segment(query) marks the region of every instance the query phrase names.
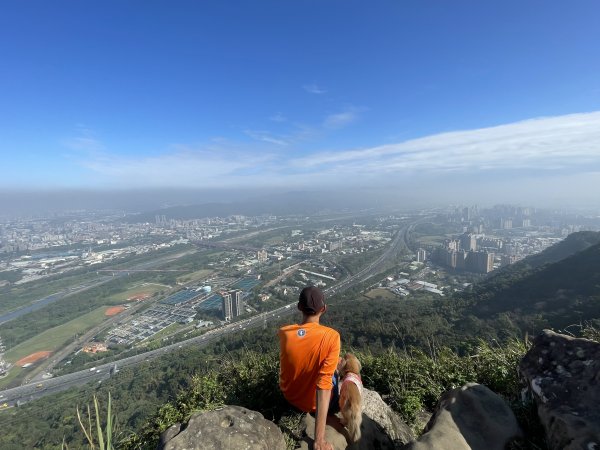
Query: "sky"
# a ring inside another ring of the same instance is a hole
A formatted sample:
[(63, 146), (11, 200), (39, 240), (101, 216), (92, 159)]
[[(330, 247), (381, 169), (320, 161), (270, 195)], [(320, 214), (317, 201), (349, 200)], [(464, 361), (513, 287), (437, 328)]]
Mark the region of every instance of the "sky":
[(55, 1), (4, 2), (0, 19), (0, 188), (1, 192), (224, 189), (244, 191), (266, 189), (382, 189), (469, 200), (503, 193), (516, 199), (596, 200), (600, 185), (600, 4), (597, 0), (551, 1), (355, 1), (351, 0), (229, 1)]

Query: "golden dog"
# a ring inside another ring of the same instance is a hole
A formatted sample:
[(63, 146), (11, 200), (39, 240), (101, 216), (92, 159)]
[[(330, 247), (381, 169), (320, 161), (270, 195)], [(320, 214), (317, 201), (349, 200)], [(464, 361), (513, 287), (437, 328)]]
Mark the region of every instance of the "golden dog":
[(339, 361), (338, 370), (341, 382), (339, 405), (342, 416), (341, 422), (348, 430), (351, 441), (355, 442), (359, 440), (361, 435), (362, 411), (362, 381), (360, 377), (361, 363), (352, 353), (348, 353)]

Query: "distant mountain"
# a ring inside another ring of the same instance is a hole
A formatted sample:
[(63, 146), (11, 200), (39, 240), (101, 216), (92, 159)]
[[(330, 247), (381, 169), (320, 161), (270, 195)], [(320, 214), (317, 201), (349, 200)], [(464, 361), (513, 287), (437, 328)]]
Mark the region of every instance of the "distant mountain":
[[(594, 319), (600, 318), (600, 233), (585, 233), (574, 233), (562, 242), (533, 257), (528, 258), (509, 270), (503, 271), (474, 286), (472, 291), (454, 299), (459, 304), (465, 307), (461, 314), (463, 318), (468, 317), (494, 322), (493, 328), (498, 329), (498, 320), (515, 329), (530, 330), (545, 326), (560, 328)], [(466, 331), (464, 322), (458, 326)]]
[(163, 208), (129, 216), (127, 220), (131, 223), (154, 222), (156, 215), (163, 215), (168, 219), (177, 219), (188, 220), (209, 217), (225, 217), (233, 215), (261, 215), (265, 214), (280, 215), (306, 215), (319, 213), (338, 212), (345, 210), (355, 210), (365, 208), (374, 208), (382, 206), (381, 202), (373, 201), (371, 196), (365, 196), (352, 192), (316, 192), (294, 191), (241, 201), (229, 202), (213, 202)]

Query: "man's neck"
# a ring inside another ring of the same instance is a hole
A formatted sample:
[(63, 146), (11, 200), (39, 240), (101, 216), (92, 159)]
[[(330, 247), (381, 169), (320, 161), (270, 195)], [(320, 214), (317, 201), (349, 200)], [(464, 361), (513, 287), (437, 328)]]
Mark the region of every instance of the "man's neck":
[(319, 324), (320, 316), (320, 314), (317, 314), (313, 315), (303, 315), (303, 319), (301, 323), (302, 325), (306, 324), (313, 323)]

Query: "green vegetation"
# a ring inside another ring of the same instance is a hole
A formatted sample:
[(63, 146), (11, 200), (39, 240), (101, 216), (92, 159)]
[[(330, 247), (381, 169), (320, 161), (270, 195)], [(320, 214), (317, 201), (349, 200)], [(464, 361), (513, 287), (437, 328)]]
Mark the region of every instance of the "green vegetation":
[(112, 261), (88, 267), (83, 267), (71, 271), (66, 274), (59, 274), (16, 286), (5, 286), (0, 288), (0, 313), (7, 312), (26, 305), (52, 294), (62, 291), (70, 287), (88, 283), (92, 281), (99, 281), (105, 278), (96, 271), (103, 269), (116, 269), (129, 267), (150, 261), (154, 261), (176, 255), (187, 247), (179, 245), (170, 248), (164, 249), (141, 255), (131, 255), (120, 259), (116, 262)]
[(117, 293), (111, 296), (110, 299), (121, 302), (127, 302), (132, 296), (137, 295), (145, 295), (152, 296), (159, 292), (163, 291), (167, 291), (169, 287), (165, 285), (148, 282), (142, 282), (138, 283), (135, 283), (130, 287), (127, 288), (127, 290)]
[(383, 253), (383, 249), (378, 249), (356, 254), (351, 254), (342, 256), (337, 259), (338, 264), (339, 264), (351, 274), (355, 274), (374, 261)]
[(37, 351), (55, 351), (60, 348), (68, 341), (73, 340), (75, 336), (82, 334), (86, 331), (107, 319), (105, 312), (107, 307), (100, 307), (75, 319), (41, 333), (30, 339), (12, 348), (3, 355), (7, 361), (14, 362), (23, 357)]
[[(158, 284), (174, 286), (179, 272), (139, 272), (114, 278), (103, 284), (82, 292), (73, 294), (41, 309), (27, 314), (3, 325), (0, 334), (5, 345), (10, 348), (36, 335), (87, 313), (103, 305), (117, 305), (121, 303), (131, 294), (137, 292), (133, 287), (142, 283)], [(173, 270), (198, 271), (214, 260), (215, 252), (196, 252), (173, 260), (167, 261), (160, 267), (166, 267)], [(168, 252), (156, 252), (155, 258), (160, 257), (174, 256), (176, 252), (172, 250)], [(148, 255), (144, 255), (144, 258), (135, 259), (135, 264), (148, 260)], [(121, 262), (113, 268), (123, 267), (129, 263)], [(151, 291), (156, 292), (160, 290), (153, 287)], [(181, 253), (181, 247), (177, 250)]]
[(110, 297), (123, 291), (133, 281), (142, 281), (146, 274), (141, 273), (133, 275), (115, 278), (109, 282), (85, 291), (71, 295), (39, 310), (27, 314), (7, 323), (3, 324), (0, 336), (7, 347), (11, 348), (47, 330), (59, 326), (106, 305), (117, 305), (123, 302)]
[[(54, 352), (58, 350), (68, 343), (74, 340), (75, 336), (81, 334), (104, 321), (106, 319), (105, 312), (107, 307), (101, 307), (71, 321), (45, 331), (10, 349), (4, 356), (7, 361), (14, 363), (20, 359), (33, 353), (39, 351), (49, 351)], [(13, 383), (14, 379), (22, 376), (26, 374), (28, 369), (22, 369), (16, 365), (10, 371), (8, 376), (4, 378), (0, 378), (0, 387), (5, 387)]]
[(21, 279), (22, 275), (21, 270), (3, 270), (5, 271), (0, 271), (0, 282), (4, 281), (8, 281), (9, 283), (13, 283)]
[(99, 276), (95, 272), (91, 273), (72, 275), (64, 275), (60, 278), (56, 279), (52, 277), (42, 280), (15, 286), (5, 286), (0, 289), (0, 313), (8, 312), (17, 308), (25, 306), (35, 301), (61, 291), (71, 286), (82, 284), (95, 280), (100, 280), (102, 276)]
[(202, 269), (177, 277), (177, 283), (184, 283), (195, 282), (199, 281), (204, 280), (214, 272), (213, 270)]
[[(87, 407), (87, 422), (85, 425), (78, 407), (77, 410), (77, 416), (80, 427), (85, 436), (87, 442), (90, 449), (96, 449), (96, 440), (98, 450), (114, 450), (113, 438), (115, 419), (112, 413), (112, 406), (110, 392), (108, 398), (108, 403), (105, 422), (101, 424), (99, 403), (95, 395), (93, 399), (94, 405), (94, 418), (92, 415), (89, 404)], [(68, 448), (65, 442), (64, 446)], [(91, 424), (94, 422), (95, 427)]]
[[(527, 350), (523, 342), (513, 341), (505, 346), (492, 347), (482, 341), (469, 355), (461, 356), (444, 347), (436, 349), (430, 354), (415, 349), (399, 352), (389, 349), (379, 354), (356, 352), (363, 365), (363, 380), (367, 388), (377, 390), (408, 424), (414, 424), (420, 411), (433, 409), (443, 392), (463, 385), (468, 382), (477, 382), (485, 384), (511, 402), (517, 404), (520, 388), (517, 370), (518, 363)], [(175, 399), (161, 406), (143, 426), (140, 431), (129, 436), (122, 443), (123, 449), (154, 449), (160, 433), (176, 422), (185, 422), (193, 412), (212, 409), (224, 404), (240, 405), (260, 412), (267, 418), (280, 424), (285, 431), (289, 431), (290, 420), (296, 416), (282, 396), (278, 388), (279, 359), (277, 351), (265, 352), (244, 351), (235, 358), (226, 358), (218, 368), (206, 374), (193, 376), (189, 388), (178, 393)]]
[[(378, 390), (387, 402), (416, 427), (415, 417), (421, 409), (431, 409), (443, 391), (470, 381), (482, 382), (509, 400), (528, 436), (517, 448), (544, 448), (532, 405), (516, 402), (519, 386), (516, 369), (517, 363), (527, 348), (522, 339), (525, 333), (534, 334), (542, 327), (563, 328), (586, 320), (598, 330), (600, 323), (600, 245), (596, 244), (559, 262), (541, 264), (520, 270), (502, 270), (464, 293), (446, 299), (427, 295), (412, 295), (402, 301), (381, 299), (376, 301), (365, 299), (361, 291), (378, 280), (372, 279), (344, 293), (328, 299), (329, 309), (322, 322), (339, 330), (345, 347), (356, 351), (363, 362), (363, 378), (367, 387)], [(175, 421), (185, 420), (193, 411), (213, 408), (223, 403), (237, 404), (261, 411), (266, 418), (276, 420), (289, 434), (288, 439), (293, 439), (296, 418), (282, 402), (277, 385), (277, 355), (276, 324), (270, 324), (264, 329), (248, 330), (223, 339), (204, 349), (188, 347), (132, 369), (124, 369), (116, 376), (101, 384), (46, 397), (25, 406), (0, 412), (0, 446), (7, 449), (28, 447), (60, 448), (63, 438), (70, 447), (81, 448), (86, 442), (77, 425), (75, 404), (80, 401), (91, 402), (94, 393), (103, 399), (112, 392), (120, 433), (116, 438), (127, 448), (151, 448), (160, 432)], [(578, 334), (597, 339), (599, 332), (590, 328), (579, 330)]]
[(388, 289), (382, 288), (375, 288), (366, 293), (365, 296), (373, 300), (385, 299), (388, 300), (401, 300), (401, 297), (395, 294)]

